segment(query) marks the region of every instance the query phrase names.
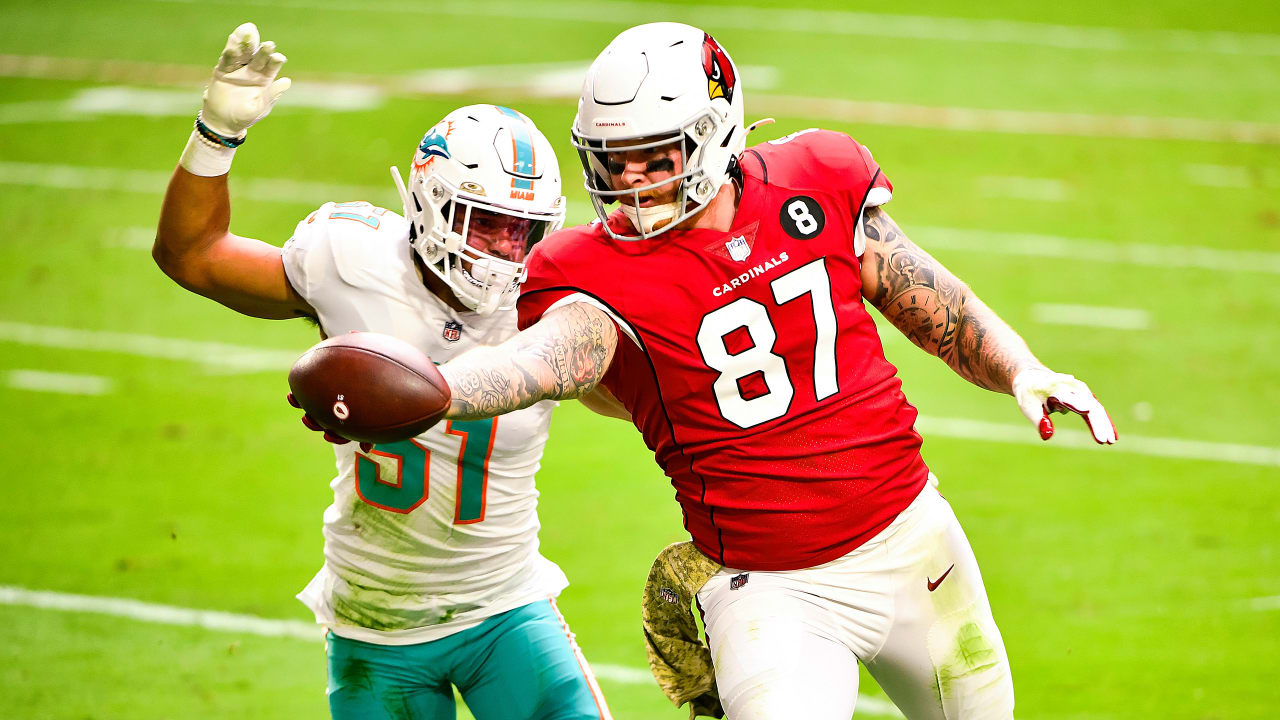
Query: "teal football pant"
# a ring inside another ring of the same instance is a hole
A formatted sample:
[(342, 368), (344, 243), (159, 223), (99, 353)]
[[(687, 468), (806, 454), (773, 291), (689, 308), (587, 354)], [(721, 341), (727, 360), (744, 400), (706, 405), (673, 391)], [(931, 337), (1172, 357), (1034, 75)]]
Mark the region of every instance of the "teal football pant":
[(435, 641), (403, 646), (380, 645), (343, 638), (329, 632), (327, 645), (330, 711), (334, 720), (456, 720), (456, 707), (452, 686), (456, 685), (476, 720), (609, 720), (610, 716), (602, 695), (553, 601), (546, 599), (491, 617), (475, 627)]

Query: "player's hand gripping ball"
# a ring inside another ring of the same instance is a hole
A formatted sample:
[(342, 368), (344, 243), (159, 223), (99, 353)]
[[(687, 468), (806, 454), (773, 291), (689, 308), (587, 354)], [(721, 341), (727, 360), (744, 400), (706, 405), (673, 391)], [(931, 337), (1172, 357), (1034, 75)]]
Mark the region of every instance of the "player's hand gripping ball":
[(428, 356), (409, 344), (391, 336), (369, 332), (354, 332), (328, 339), (312, 347), (295, 362), (289, 373), (289, 403), (305, 411), (303, 422), (310, 429), (324, 432), (327, 440), (339, 444), (356, 440), (366, 449), (369, 444), (400, 441), (419, 435), (442, 419), (450, 405), (451, 395), (448, 385)]

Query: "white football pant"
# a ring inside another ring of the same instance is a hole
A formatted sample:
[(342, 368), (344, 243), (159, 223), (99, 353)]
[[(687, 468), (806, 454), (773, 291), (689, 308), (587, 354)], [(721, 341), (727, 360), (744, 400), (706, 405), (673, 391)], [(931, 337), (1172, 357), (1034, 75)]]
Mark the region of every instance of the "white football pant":
[(846, 556), (817, 567), (793, 571), (743, 571), (724, 568), (698, 592), (720, 695), (728, 720), (776, 720), (783, 717), (813, 720), (850, 720), (857, 696), (859, 660), (909, 720), (1008, 720), (1013, 717), (1014, 697), (1007, 655), (992, 614), (974, 554), (949, 504), (937, 491), (933, 476), (923, 491), (884, 531)]

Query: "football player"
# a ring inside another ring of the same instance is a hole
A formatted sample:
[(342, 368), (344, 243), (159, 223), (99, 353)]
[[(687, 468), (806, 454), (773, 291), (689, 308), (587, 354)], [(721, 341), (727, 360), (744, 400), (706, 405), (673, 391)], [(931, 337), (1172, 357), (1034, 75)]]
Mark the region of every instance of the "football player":
[[(406, 718), (441, 720), (455, 718), (454, 685), (478, 720), (608, 718), (610, 711), (554, 599), (568, 583), (561, 570), (539, 553), (535, 479), (555, 402), (542, 401), (496, 419), (453, 420), (406, 441), (367, 447), (337, 445), (333, 503), (324, 514), (324, 565), (299, 597), (327, 629), (330, 709), (335, 719)], [(502, 106), (472, 105), (454, 110), (425, 134), (413, 158), (407, 189), (395, 170), (406, 216), (363, 202), (326, 203), (302, 220), (283, 248), (229, 233), (227, 172), (248, 128), (267, 115), (290, 81), (276, 76), (285, 58), (248, 23), (232, 33), (208, 85), (194, 131), (168, 186), (153, 253), (159, 267), (182, 286), (250, 316), (269, 318), (312, 317), (325, 337), (360, 330), (395, 335), (442, 361), (478, 345), (497, 344), (516, 333), (515, 302), (528, 250), (563, 223), (565, 205), (555, 152), (528, 117)]]
[(969, 542), (921, 456), (915, 409), (905, 399), (867, 308), (872, 305), (915, 343), (979, 387), (1012, 395), (1045, 440), (1052, 435), (1051, 411), (1080, 413), (1099, 444), (1116, 441), (1112, 420), (1083, 382), (1045, 368), (1017, 334), (946, 268), (909, 240), (884, 209), (893, 187), (867, 149), (842, 133), (811, 129), (746, 148), (742, 82), (726, 51), (708, 34), (686, 25), (659, 22), (625, 30), (597, 57), (585, 80), (572, 133), (599, 222), (560, 232), (537, 246), (518, 305), (523, 332), (499, 347), (475, 349), (439, 368), (453, 390), (450, 418), (484, 418), (553, 398), (573, 398), (602, 387), (631, 417), (673, 484), (695, 547), (720, 568), (698, 590), (723, 708), (732, 720), (790, 717), (848, 720), (856, 699), (860, 661), (909, 719), (1011, 718), (1014, 702), (1009, 664)]

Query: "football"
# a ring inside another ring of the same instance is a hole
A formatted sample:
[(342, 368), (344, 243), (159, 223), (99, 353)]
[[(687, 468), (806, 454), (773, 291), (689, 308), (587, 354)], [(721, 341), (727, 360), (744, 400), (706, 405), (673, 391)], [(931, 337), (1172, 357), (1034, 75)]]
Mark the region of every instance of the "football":
[(449, 408), (451, 395), (447, 384), (429, 357), (408, 343), (391, 336), (370, 332), (353, 332), (325, 340), (312, 347), (296, 361), (289, 372), (288, 381), (294, 400), (315, 422), (328, 431), (357, 442), (381, 443), (405, 440), (418, 435), (438, 422)]

